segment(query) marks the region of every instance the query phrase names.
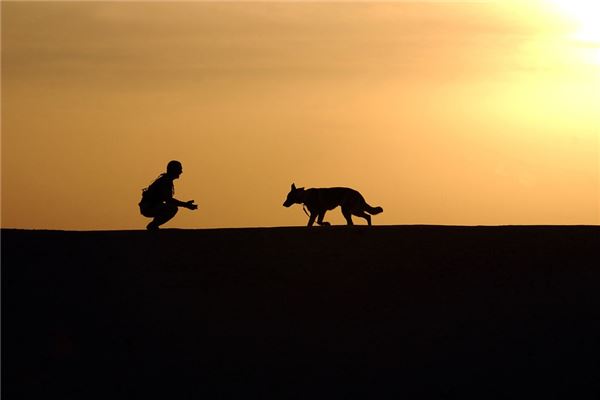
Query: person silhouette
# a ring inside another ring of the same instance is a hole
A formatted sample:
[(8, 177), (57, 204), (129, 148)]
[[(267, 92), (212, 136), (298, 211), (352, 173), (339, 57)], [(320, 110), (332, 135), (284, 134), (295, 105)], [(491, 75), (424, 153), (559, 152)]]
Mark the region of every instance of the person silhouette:
[(162, 174), (149, 186), (142, 191), (142, 198), (139, 204), (141, 214), (146, 217), (154, 219), (145, 228), (149, 230), (158, 230), (160, 226), (172, 219), (178, 211), (179, 206), (192, 210), (196, 210), (198, 208), (193, 199), (186, 202), (181, 201), (174, 198), (174, 186), (173, 181), (179, 177), (183, 171), (182, 165), (179, 161), (173, 160), (167, 164), (166, 172)]

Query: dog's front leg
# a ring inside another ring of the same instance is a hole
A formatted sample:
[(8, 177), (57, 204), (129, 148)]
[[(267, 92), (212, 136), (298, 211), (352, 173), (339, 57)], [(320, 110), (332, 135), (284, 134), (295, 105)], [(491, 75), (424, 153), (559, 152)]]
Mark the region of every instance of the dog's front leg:
[(317, 223), (322, 226), (328, 226), (331, 224), (328, 222), (323, 221), (326, 211), (321, 211), (323, 212), (319, 213), (317, 220)]
[(312, 211), (309, 217), (308, 225), (306, 226), (311, 227), (313, 225), (317, 215), (317, 213), (313, 212)]

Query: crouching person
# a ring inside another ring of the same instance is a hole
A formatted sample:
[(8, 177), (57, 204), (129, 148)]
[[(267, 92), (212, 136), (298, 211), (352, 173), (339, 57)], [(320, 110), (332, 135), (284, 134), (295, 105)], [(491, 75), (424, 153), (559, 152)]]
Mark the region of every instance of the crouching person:
[(199, 208), (194, 204), (194, 200), (183, 202), (174, 198), (174, 186), (173, 181), (179, 177), (183, 171), (182, 164), (178, 161), (173, 160), (168, 163), (166, 172), (162, 174), (147, 188), (142, 191), (142, 198), (139, 204), (141, 214), (146, 217), (154, 219), (145, 227), (149, 230), (157, 230), (162, 225), (172, 219), (177, 213), (179, 207), (183, 207), (192, 210)]

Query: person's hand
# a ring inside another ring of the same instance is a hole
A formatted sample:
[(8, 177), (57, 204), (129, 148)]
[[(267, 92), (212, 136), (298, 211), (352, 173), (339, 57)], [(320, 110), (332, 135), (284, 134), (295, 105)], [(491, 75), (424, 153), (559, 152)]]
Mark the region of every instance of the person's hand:
[(191, 200), (186, 202), (186, 208), (190, 209), (191, 210), (195, 210), (199, 207), (195, 204), (194, 205), (194, 200)]

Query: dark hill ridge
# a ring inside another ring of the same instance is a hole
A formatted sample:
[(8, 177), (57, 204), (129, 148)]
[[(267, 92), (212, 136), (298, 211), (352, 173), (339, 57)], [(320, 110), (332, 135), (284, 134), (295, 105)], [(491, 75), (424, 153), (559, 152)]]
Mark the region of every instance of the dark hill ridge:
[(600, 227), (535, 227), (343, 226), (324, 228), (285, 228), (88, 232), (2, 230), (2, 296), (3, 398), (138, 398), (142, 397), (205, 398), (342, 398), (352, 396), (370, 398), (425, 395), (435, 398), (462, 398), (467, 394), (485, 398), (595, 398), (600, 395)]

